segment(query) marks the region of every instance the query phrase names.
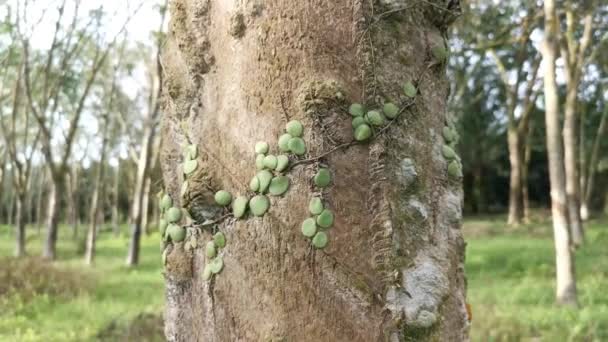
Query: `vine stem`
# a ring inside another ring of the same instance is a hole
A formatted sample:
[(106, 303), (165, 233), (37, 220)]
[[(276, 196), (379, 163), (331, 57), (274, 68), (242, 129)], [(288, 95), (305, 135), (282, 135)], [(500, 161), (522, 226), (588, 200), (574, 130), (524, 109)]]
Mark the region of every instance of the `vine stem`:
[[(296, 166), (315, 162), (322, 158), (323, 158), (339, 150), (345, 149), (357, 144), (361, 144), (364, 142), (359, 142), (353, 139), (352, 141), (345, 143), (339, 145), (326, 152), (325, 152), (318, 156), (311, 158), (297, 161), (291, 164), (288, 170), (290, 170)], [(380, 130), (375, 136), (379, 136), (385, 132), (397, 119), (390, 121), (387, 125)], [(405, 104), (399, 111), (398, 116), (402, 114), (406, 109), (414, 105), (414, 101)]]

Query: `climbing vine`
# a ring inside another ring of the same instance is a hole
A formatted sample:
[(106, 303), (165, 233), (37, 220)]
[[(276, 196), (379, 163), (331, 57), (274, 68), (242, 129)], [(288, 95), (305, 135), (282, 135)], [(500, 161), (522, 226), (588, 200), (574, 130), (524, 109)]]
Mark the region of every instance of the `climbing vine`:
[[(358, 144), (363, 144), (385, 133), (390, 126), (405, 110), (414, 105), (418, 90), (414, 82), (408, 81), (402, 85), (403, 96), (396, 102), (386, 101), (381, 99), (369, 107), (365, 104), (353, 103), (346, 109), (351, 117), (353, 140), (339, 145), (315, 157), (303, 159), (309, 150), (303, 137), (305, 128), (299, 120), (288, 120), (284, 132), (279, 136), (276, 148), (272, 148), (266, 141), (258, 141), (253, 148), (256, 173), (249, 182), (249, 193), (235, 196), (227, 190), (221, 189), (215, 192), (214, 199), (216, 205), (224, 208), (224, 215), (200, 224), (178, 225), (184, 216), (191, 219), (187, 210), (173, 206), (173, 200), (168, 194), (160, 193), (160, 201), (161, 217), (159, 227), (162, 239), (163, 263), (165, 263), (169, 244), (183, 242), (189, 236), (189, 241), (185, 242), (185, 248), (189, 250), (197, 248), (196, 235), (199, 228), (207, 226), (213, 227), (213, 239), (204, 245), (206, 261), (202, 274), (203, 280), (210, 280), (225, 267), (220, 251), (226, 246), (226, 237), (217, 227), (225, 218), (245, 219), (252, 217), (262, 217), (269, 211), (271, 203), (268, 196), (282, 197), (290, 188), (289, 172), (296, 166), (312, 163), (316, 164), (316, 172), (310, 182), (318, 189), (322, 190), (332, 186), (332, 174), (330, 166), (322, 163), (322, 159), (334, 152)], [(329, 229), (333, 226), (335, 218), (324, 199), (321, 190), (320, 194), (312, 194), (308, 206), (308, 217), (300, 224), (301, 233), (315, 249), (324, 249), (329, 243)], [(458, 137), (452, 123), (448, 122), (441, 132), (445, 143), (442, 147), (442, 155), (448, 161), (447, 174), (454, 179), (462, 178), (462, 165), (460, 159), (454, 150)], [(182, 169), (184, 176), (180, 194), (183, 198), (187, 195), (190, 185), (188, 177), (198, 169), (198, 150), (196, 144), (190, 144), (184, 147)], [(436, 44), (430, 48), (436, 64), (443, 64), (448, 56), (444, 44)], [(313, 97), (311, 108), (305, 110), (307, 114), (315, 115), (315, 108), (324, 101)], [(334, 89), (333, 97), (342, 103), (345, 95)], [(326, 134), (324, 125), (322, 131)], [(231, 214), (226, 210), (231, 208)]]

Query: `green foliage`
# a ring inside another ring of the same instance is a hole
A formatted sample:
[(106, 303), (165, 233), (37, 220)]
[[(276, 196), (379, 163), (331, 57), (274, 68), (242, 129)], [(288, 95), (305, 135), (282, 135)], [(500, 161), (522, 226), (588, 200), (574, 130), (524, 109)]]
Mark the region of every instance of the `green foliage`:
[(269, 188), (269, 192), (270, 194), (275, 196), (279, 196), (283, 194), (288, 190), (289, 186), (289, 178), (285, 176), (278, 176), (273, 178), (270, 184)]
[(250, 182), (249, 185), (250, 190), (255, 192), (259, 191), (260, 187), (260, 183), (258, 178), (257, 175), (253, 177)]
[(309, 212), (313, 215), (320, 215), (324, 208), (321, 198), (315, 197), (310, 200), (309, 205)]
[(320, 168), (313, 178), (314, 184), (318, 187), (323, 188), (328, 186), (331, 182), (331, 174), (328, 168)]
[(224, 190), (220, 190), (215, 193), (214, 197), (216, 204), (220, 205), (221, 206), (226, 206), (230, 204), (232, 200), (232, 196), (229, 192)]
[(358, 117), (354, 117), (352, 121), (352, 125), (353, 129), (355, 129), (361, 125), (366, 124), (366, 121), (364, 117), (362, 116), (356, 116)]
[(417, 90), (413, 83), (409, 81), (403, 85), (403, 91), (406, 96), (410, 98), (414, 98), (415, 97), (417, 93)]
[(361, 104), (357, 103), (353, 103), (349, 108), (349, 112), (352, 116), (356, 117), (360, 117), (364, 116), (365, 112), (366, 112), (365, 107)]
[(317, 230), (316, 223), (314, 218), (307, 218), (302, 222), (301, 229), (302, 234), (307, 237), (311, 238), (316, 234)]
[(255, 143), (255, 150), (256, 154), (264, 154), (268, 153), (269, 149), (269, 146), (267, 142), (260, 142), (262, 141)]
[(399, 107), (393, 103), (389, 102), (386, 102), (383, 107), (383, 111), (385, 116), (390, 119), (394, 119), (398, 116), (399, 112)]
[(210, 259), (215, 257), (217, 252), (216, 249), (215, 243), (212, 241), (208, 241), (205, 246), (205, 253), (206, 257)]
[(252, 198), (249, 202), (249, 206), (252, 214), (259, 217), (259, 216), (263, 216), (268, 209), (270, 205), (270, 203), (267, 197), (262, 195), (257, 195)]
[(317, 232), (312, 240), (312, 243), (315, 248), (320, 249), (321, 249), (325, 248), (328, 242), (328, 237), (326, 233), (322, 231), (318, 231), (320, 232)]
[(236, 197), (232, 205), (233, 209), (233, 214), (235, 218), (239, 218), (243, 217), (247, 209), (247, 207), (249, 200), (247, 197), (243, 196), (239, 196), (237, 197)]
[(195, 171), (197, 169), (198, 165), (198, 161), (196, 160), (188, 160), (183, 163), (183, 170), (184, 174), (188, 175)]
[(293, 138), (290, 134), (286, 133), (279, 137), (278, 142), (279, 148), (281, 152), (288, 152), (290, 151), (289, 146), (289, 141)]
[(185, 239), (186, 235), (186, 230), (182, 227), (178, 225), (174, 224), (170, 224), (167, 228), (167, 233), (169, 236), (172, 242), (181, 242)]
[(287, 167), (289, 164), (289, 160), (288, 156), (284, 155), (280, 155), (278, 156), (277, 157), (277, 165), (275, 170), (279, 172), (283, 172)]
[(289, 122), (288, 122), (286, 126), (286, 129), (287, 133), (293, 137), (301, 137), (301, 136), (303, 132), (303, 126), (301, 122), (297, 120), (293, 120)]
[(212, 274), (217, 274), (221, 272), (224, 266), (223, 259), (221, 256), (217, 256), (212, 260), (210, 261), (209, 266), (210, 270)]
[(268, 169), (273, 170), (277, 167), (277, 157), (273, 155), (268, 155), (264, 157), (263, 163), (264, 167)]
[(226, 239), (224, 233), (220, 232), (217, 232), (213, 237), (213, 241), (216, 247), (220, 248), (224, 248), (226, 244)]
[(384, 115), (378, 111), (376, 110), (371, 110), (373, 111), (369, 111), (366, 115), (366, 121), (370, 124), (374, 126), (380, 126), (384, 125), (385, 121)]
[(294, 137), (289, 140), (288, 144), (289, 150), (293, 153), (297, 155), (302, 155), (306, 153), (306, 146), (304, 140), (298, 137)]
[(334, 220), (334, 216), (333, 212), (328, 209), (325, 209), (317, 216), (316, 221), (317, 225), (323, 228), (330, 228), (333, 224)]
[(355, 128), (354, 136), (355, 140), (360, 141), (364, 141), (370, 138), (372, 132), (370, 127), (366, 124), (362, 124)]
[(446, 159), (451, 160), (456, 158), (456, 154), (453, 149), (449, 146), (447, 145), (443, 145), (442, 148), (442, 154)]
[(266, 192), (270, 184), (273, 177), (273, 175), (270, 171), (266, 170), (261, 171), (257, 173), (257, 178), (259, 182), (259, 185), (258, 192), (262, 193)]
[(265, 155), (263, 154), (257, 154), (255, 162), (257, 171), (258, 170), (262, 170), (264, 169), (264, 165)]
[(182, 214), (181, 210), (179, 208), (175, 207), (170, 207), (165, 214), (165, 218), (168, 222), (173, 223), (178, 221), (181, 220)]
[(172, 206), (173, 202), (170, 196), (166, 194), (161, 198), (160, 205), (161, 209), (167, 210), (168, 209)]

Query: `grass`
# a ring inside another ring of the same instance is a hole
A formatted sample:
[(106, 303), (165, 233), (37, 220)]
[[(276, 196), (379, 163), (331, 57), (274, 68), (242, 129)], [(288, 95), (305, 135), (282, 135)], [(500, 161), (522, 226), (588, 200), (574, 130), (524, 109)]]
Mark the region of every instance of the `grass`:
[(471, 336), (473, 341), (608, 341), (608, 219), (596, 220), (587, 224), (587, 243), (576, 252), (576, 272), (580, 308), (572, 309), (557, 306), (554, 302), (555, 260), (550, 222), (543, 221), (517, 228), (506, 228), (504, 217), (467, 218), (464, 225), (464, 231), (467, 242), (466, 269), (468, 284), (468, 298), (473, 310)]
[(71, 231), (62, 226), (58, 248), (58, 262), (48, 263), (39, 259), (43, 236), (39, 236), (32, 230), (28, 236), (27, 249), (30, 257), (20, 262), (8, 257), (13, 253), (13, 238), (6, 226), (0, 226), (0, 311), (0, 341), (162, 341), (162, 323), (161, 314), (164, 303), (164, 291), (158, 239), (157, 234), (143, 235), (139, 267), (131, 269), (124, 266), (128, 241), (126, 234), (116, 237), (109, 233), (102, 232), (99, 237), (95, 266), (89, 267), (83, 264), (82, 243), (71, 240)]
[[(58, 245), (59, 261), (47, 264), (34, 256), (40, 254), (41, 238), (33, 231), (28, 237), (28, 253), (33, 256), (20, 262), (9, 257), (13, 250), (13, 239), (5, 225), (0, 227), (0, 341), (162, 341), (163, 280), (157, 234), (143, 236), (140, 267), (131, 270), (124, 266), (128, 240), (127, 236), (114, 237), (111, 233), (102, 233), (99, 238), (97, 259), (94, 267), (86, 267), (83, 262), (81, 243), (74, 242), (68, 229), (64, 227)], [(587, 244), (576, 253), (576, 263), (580, 309), (572, 309), (556, 306), (554, 302), (554, 257), (551, 226), (540, 213), (537, 223), (517, 228), (507, 228), (501, 215), (465, 219), (464, 232), (468, 242), (466, 265), (468, 284), (468, 297), (473, 313), (471, 341), (608, 341), (608, 219), (592, 221), (587, 226)]]

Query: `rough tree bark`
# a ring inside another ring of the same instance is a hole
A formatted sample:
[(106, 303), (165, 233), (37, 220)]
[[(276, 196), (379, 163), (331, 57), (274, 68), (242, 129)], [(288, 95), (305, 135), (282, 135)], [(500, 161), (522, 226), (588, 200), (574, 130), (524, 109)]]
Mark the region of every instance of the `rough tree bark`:
[[(383, 0), (372, 3), (353, 0), (319, 1), (262, 1), (174, 0), (171, 9), (170, 33), (163, 60), (166, 96), (161, 158), (165, 187), (177, 205), (187, 208), (197, 223), (209, 218), (221, 209), (213, 204), (213, 192), (222, 188), (243, 196), (255, 171), (253, 147), (256, 141), (268, 141), (273, 148), (289, 119), (302, 121), (308, 154), (296, 165), (292, 158), (290, 190), (282, 197), (271, 197), (271, 208), (263, 218), (227, 219), (218, 225), (229, 241), (222, 251), (225, 269), (210, 281), (202, 281), (205, 242), (210, 240), (210, 232), (193, 228), (188, 231), (199, 240), (196, 244), (176, 243), (166, 248), (166, 336), (169, 341), (397, 341), (406, 340), (461, 341), (469, 338), (463, 269), (464, 243), (460, 229), (462, 198), (461, 180), (448, 177), (448, 164), (442, 155), (442, 130), (447, 123), (446, 102), (449, 87), (440, 56), (447, 24), (457, 9), (442, 10), (445, 1)], [(406, 81), (412, 81), (420, 91), (394, 122), (369, 143), (354, 144), (348, 105), (354, 101), (378, 106), (382, 99), (399, 101)], [(331, 168), (332, 185), (320, 194), (336, 215), (327, 249), (315, 250), (299, 230), (315, 187), (310, 180), (321, 163)], [(182, 145), (194, 142), (199, 148), (198, 169), (189, 176), (187, 196), (180, 200)]]
[(570, 248), (568, 209), (565, 189), (566, 185), (562, 144), (560, 132), (559, 104), (555, 73), (555, 63), (557, 55), (557, 37), (558, 23), (556, 17), (555, 0), (544, 0), (545, 24), (545, 35), (541, 50), (544, 61), (544, 78), (546, 137), (551, 191), (552, 213), (556, 259), (556, 299), (559, 304), (572, 305), (577, 305), (577, 296), (573, 254)]

